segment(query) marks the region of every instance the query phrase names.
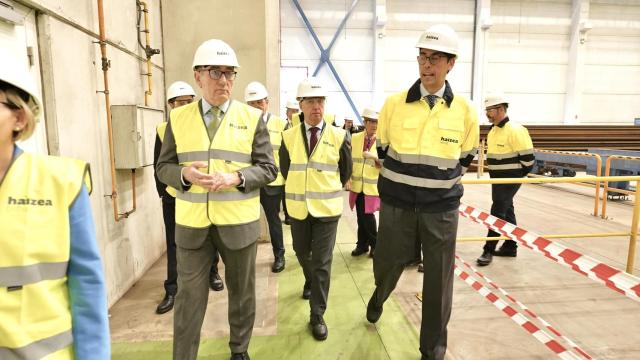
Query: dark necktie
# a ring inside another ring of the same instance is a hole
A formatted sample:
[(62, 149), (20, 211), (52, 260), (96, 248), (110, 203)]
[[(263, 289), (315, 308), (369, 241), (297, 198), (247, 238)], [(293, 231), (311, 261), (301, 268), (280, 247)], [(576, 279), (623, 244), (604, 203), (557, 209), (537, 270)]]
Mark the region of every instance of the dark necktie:
[(310, 155), (313, 151), (316, 145), (318, 140), (317, 135), (319, 128), (315, 127), (312, 127), (308, 130), (311, 132), (309, 142), (309, 153)]
[(370, 149), (371, 143), (371, 138), (369, 137), (365, 137), (364, 151), (368, 151)]
[(429, 105), (430, 109), (432, 109), (436, 102), (438, 98), (438, 96), (436, 95), (428, 95), (425, 97), (427, 102)]

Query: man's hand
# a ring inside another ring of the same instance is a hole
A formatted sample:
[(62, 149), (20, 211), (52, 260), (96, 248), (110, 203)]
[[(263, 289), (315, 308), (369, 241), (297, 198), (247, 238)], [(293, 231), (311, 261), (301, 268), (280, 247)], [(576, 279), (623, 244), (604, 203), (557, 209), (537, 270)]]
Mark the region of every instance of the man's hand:
[(241, 180), (237, 172), (229, 173), (216, 172), (212, 174), (214, 183), (209, 187), (209, 191), (218, 191), (226, 189), (237, 186), (241, 184)]
[(348, 191), (352, 190), (351, 189), (351, 180), (348, 180), (346, 184), (345, 185), (344, 189)]
[(201, 161), (196, 161), (191, 164), (183, 169), (182, 175), (186, 181), (192, 184), (207, 188), (213, 185), (213, 176), (207, 173), (208, 163)]

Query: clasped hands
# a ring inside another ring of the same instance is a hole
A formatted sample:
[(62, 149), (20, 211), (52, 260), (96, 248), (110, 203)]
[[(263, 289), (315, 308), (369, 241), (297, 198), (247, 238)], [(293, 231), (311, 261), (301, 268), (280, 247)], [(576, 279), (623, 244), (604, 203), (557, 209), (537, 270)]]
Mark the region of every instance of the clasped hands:
[[(213, 192), (223, 190), (240, 185), (241, 180), (237, 172), (230, 173), (216, 172), (212, 174), (207, 174), (208, 163), (201, 161), (197, 161), (185, 167), (182, 173), (184, 179), (192, 184), (200, 186)], [(202, 172), (201, 169), (205, 169)]]

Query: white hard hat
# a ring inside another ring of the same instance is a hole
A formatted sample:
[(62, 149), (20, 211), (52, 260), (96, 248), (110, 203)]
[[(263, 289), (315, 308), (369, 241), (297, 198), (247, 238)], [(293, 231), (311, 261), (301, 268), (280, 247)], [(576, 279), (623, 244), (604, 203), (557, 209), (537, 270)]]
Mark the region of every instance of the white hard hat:
[(172, 83), (167, 90), (167, 98), (169, 101), (177, 97), (182, 96), (196, 96), (195, 92), (191, 86), (187, 83), (183, 81), (177, 81)]
[(417, 48), (424, 48), (442, 52), (454, 55), (458, 55), (459, 38), (455, 31), (448, 25), (444, 24), (438, 24), (430, 27), (423, 33), (421, 35), (416, 45)]
[(42, 103), (36, 90), (37, 88), (33, 78), (28, 69), (26, 63), (18, 61), (18, 59), (8, 54), (3, 54), (0, 58), (0, 81), (7, 83), (21, 90), (25, 94), (20, 94), (31, 109), (35, 119), (37, 120), (42, 108)]
[(244, 92), (244, 96), (245, 102), (254, 101), (264, 99), (268, 97), (268, 92), (264, 85), (259, 82), (254, 81), (249, 83), (246, 87)]
[(365, 108), (363, 111), (361, 116), (364, 118), (378, 120), (378, 112), (375, 111), (370, 108)]
[(286, 107), (288, 109), (300, 110), (298, 102), (294, 100), (292, 100), (287, 102)]
[(484, 103), (485, 109), (489, 107), (490, 107), (502, 104), (507, 104), (507, 106), (509, 102), (505, 95), (501, 92), (497, 91), (496, 92), (492, 92), (488, 94), (485, 98)]
[(327, 92), (320, 80), (316, 77), (310, 77), (303, 80), (299, 85), (297, 91), (297, 98), (299, 102), (301, 98), (309, 97), (327, 97)]
[(193, 66), (194, 70), (198, 66), (218, 65), (225, 66), (240, 67), (234, 50), (224, 41), (216, 39), (211, 39), (202, 43), (196, 50), (193, 61)]

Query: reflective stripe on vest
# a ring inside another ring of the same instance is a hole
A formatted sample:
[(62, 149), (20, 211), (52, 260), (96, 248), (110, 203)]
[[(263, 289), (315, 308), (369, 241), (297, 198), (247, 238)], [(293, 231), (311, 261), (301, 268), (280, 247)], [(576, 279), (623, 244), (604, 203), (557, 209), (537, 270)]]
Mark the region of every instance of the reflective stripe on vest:
[[(353, 170), (351, 178), (351, 191), (357, 193), (363, 193), (372, 196), (378, 196), (378, 191), (377, 184), (380, 171), (375, 166), (375, 162), (370, 159), (364, 159), (363, 154), (363, 150), (366, 131), (357, 133), (352, 136), (352, 148)], [(375, 147), (372, 144), (372, 147), (375, 151)]]
[(339, 158), (339, 152), (345, 137), (345, 131), (326, 123), (314, 150), (309, 159), (307, 155), (306, 144), (303, 137), (304, 125), (299, 125), (287, 130), (283, 134), (283, 140), (288, 151), (291, 162), (285, 187), (285, 195), (288, 213), (295, 219), (304, 220), (310, 214), (315, 217), (328, 217), (341, 215), (343, 209), (342, 188), (338, 164)]
[(492, 126), (487, 136), (487, 165), (491, 175), (497, 175), (519, 177), (522, 175), (521, 170), (525, 167), (533, 165), (533, 160), (529, 160), (529, 158), (533, 159), (533, 145), (527, 129), (523, 126), (507, 119), (503, 126)]
[[(268, 118), (266, 124), (269, 132), (271, 145), (273, 150), (273, 154), (276, 166), (279, 168), (279, 150), (282, 140), (282, 133), (286, 127), (288, 123), (287, 121), (279, 117), (268, 114)], [(284, 185), (285, 181), (279, 169), (278, 174), (275, 180), (267, 185), (271, 186), (280, 186)]]
[[(170, 114), (172, 130), (176, 141), (176, 150), (180, 165), (187, 166), (196, 161), (206, 161), (209, 169), (203, 170), (210, 174), (217, 172), (232, 173), (252, 165), (251, 155), (255, 131), (261, 116), (261, 111), (239, 102), (231, 101), (216, 133), (214, 139), (210, 139), (203, 119), (200, 113), (200, 102), (196, 102), (174, 109)], [(249, 223), (258, 220), (260, 215), (259, 190), (247, 194), (240, 192), (236, 187), (216, 192), (210, 192), (206, 189), (193, 184), (187, 192), (178, 192), (176, 200), (176, 223), (182, 226), (194, 228), (203, 228), (212, 225), (233, 225)]]
[[(157, 133), (161, 142), (163, 142), (167, 124), (166, 122), (163, 122), (157, 125)], [(171, 196), (175, 198), (177, 193), (176, 189), (170, 186), (166, 186), (165, 191)]]
[(70, 251), (70, 228), (69, 209), (85, 182), (90, 179), (87, 163), (77, 160), (21, 153), (13, 161), (0, 187), (0, 281), (0, 359), (39, 359), (55, 353), (55, 359), (73, 359), (71, 330), (72, 325), (67, 274)]

